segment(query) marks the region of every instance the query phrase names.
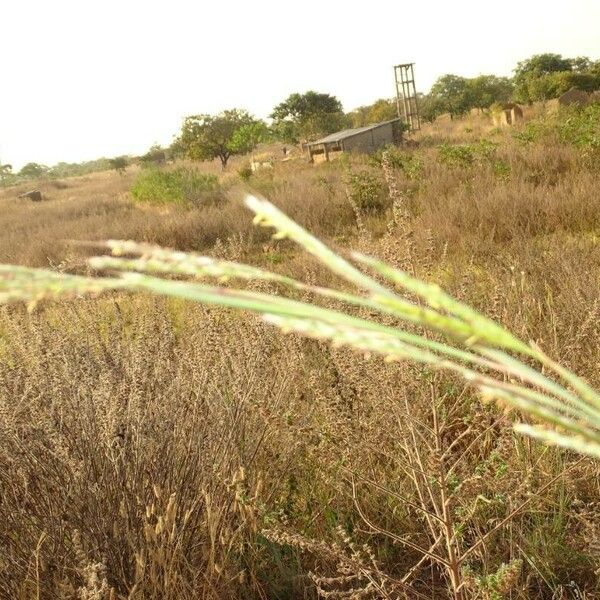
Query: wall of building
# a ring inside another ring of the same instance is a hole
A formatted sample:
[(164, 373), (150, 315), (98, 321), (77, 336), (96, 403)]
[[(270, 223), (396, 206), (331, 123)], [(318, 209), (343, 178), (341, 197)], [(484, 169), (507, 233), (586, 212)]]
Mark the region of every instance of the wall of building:
[(393, 143), (394, 139), (393, 134), (393, 128), (391, 122), (372, 130), (361, 133), (343, 141), (345, 151), (350, 151), (355, 150), (363, 152), (373, 152), (382, 147)]

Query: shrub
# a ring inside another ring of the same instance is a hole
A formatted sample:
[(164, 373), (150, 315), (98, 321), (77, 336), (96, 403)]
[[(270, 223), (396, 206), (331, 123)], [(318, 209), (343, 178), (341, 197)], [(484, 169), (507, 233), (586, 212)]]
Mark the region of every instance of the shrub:
[(422, 173), (423, 164), (422, 157), (416, 153), (403, 152), (395, 146), (388, 146), (374, 153), (370, 159), (371, 164), (378, 167), (383, 166), (383, 156), (386, 155), (387, 159), (387, 164), (393, 168), (403, 171), (406, 176), (410, 179), (419, 179)]
[(475, 156), (472, 146), (469, 144), (462, 144), (458, 145), (442, 144), (439, 148), (439, 154), (441, 162), (453, 166), (467, 167), (473, 164)]
[(122, 175), (126, 172), (126, 170), (129, 165), (129, 160), (127, 156), (119, 156), (109, 160), (112, 168), (118, 173)]
[(384, 186), (379, 177), (369, 172), (364, 171), (350, 174), (346, 181), (349, 196), (353, 203), (361, 210), (374, 213), (384, 211), (387, 205), (387, 199)]
[(246, 163), (241, 167), (238, 169), (237, 173), (240, 178), (241, 179), (246, 182), (250, 179), (253, 173), (252, 169), (250, 165)]
[(131, 189), (131, 193), (136, 200), (142, 202), (149, 202), (159, 204), (171, 204), (212, 205), (221, 203), (225, 197), (224, 193), (217, 177), (211, 174), (204, 174), (188, 168), (179, 168), (174, 170), (166, 171), (155, 169), (145, 170), (139, 174)]
[(497, 143), (486, 139), (482, 139), (475, 143), (454, 145), (446, 144), (439, 145), (439, 154), (441, 162), (448, 164), (452, 166), (466, 167), (476, 163), (481, 165), (494, 159), (498, 145)]
[(593, 148), (600, 149), (600, 103), (595, 103), (580, 109), (573, 109), (572, 112), (567, 113), (567, 118), (561, 121), (558, 125), (558, 134), (561, 141), (583, 148)]

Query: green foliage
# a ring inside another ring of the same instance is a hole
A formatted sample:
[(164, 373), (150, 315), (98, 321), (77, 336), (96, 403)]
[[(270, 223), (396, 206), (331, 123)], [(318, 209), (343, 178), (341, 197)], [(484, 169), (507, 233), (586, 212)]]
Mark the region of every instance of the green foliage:
[(422, 119), (427, 122), (433, 122), (439, 116), (445, 112), (445, 106), (442, 98), (435, 96), (431, 94), (422, 94), (418, 95), (419, 101), (419, 112)]
[(571, 71), (573, 68), (573, 61), (567, 58), (563, 58), (560, 54), (551, 53), (535, 54), (529, 58), (519, 62), (514, 70), (515, 75), (514, 78), (517, 83), (530, 75), (539, 76), (562, 71)]
[(574, 87), (581, 90), (590, 91), (600, 88), (600, 68), (586, 57), (578, 57), (573, 59), (565, 58), (558, 54), (545, 54), (535, 55), (529, 59), (519, 62), (515, 70), (515, 99), (520, 102), (527, 102), (542, 101), (560, 96), (563, 93)]
[(131, 192), (136, 201), (158, 204), (186, 204), (200, 206), (218, 204), (224, 201), (225, 196), (216, 176), (211, 174), (204, 174), (188, 168), (179, 168), (172, 170), (149, 169), (141, 172), (136, 179), (131, 189)]
[(438, 149), (440, 161), (446, 164), (453, 166), (466, 167), (472, 165), (475, 160), (475, 151), (473, 145), (469, 144), (461, 144), (457, 145), (445, 144), (441, 144)]
[(241, 126), (234, 130), (232, 137), (230, 146), (235, 154), (244, 154), (252, 151), (258, 144), (268, 140), (269, 132), (267, 125), (262, 121), (255, 121)]
[(509, 78), (492, 75), (482, 75), (467, 80), (466, 101), (469, 108), (475, 108), (482, 109), (489, 108), (493, 103), (498, 102), (502, 103), (510, 101), (513, 91), (513, 86), (512, 82)]
[(547, 119), (539, 119), (526, 123), (525, 125), (520, 131), (516, 131), (512, 133), (513, 138), (524, 144), (529, 144), (537, 142), (547, 135), (553, 129)]
[(157, 167), (165, 164), (167, 160), (167, 154), (165, 150), (159, 144), (154, 144), (146, 153), (139, 158), (142, 167)]
[(352, 127), (360, 127), (375, 123), (391, 120), (398, 117), (396, 101), (392, 99), (379, 99), (372, 104), (359, 107), (348, 114)]
[(250, 180), (250, 179), (253, 174), (252, 168), (251, 168), (250, 164), (246, 163), (241, 167), (237, 170), (238, 175), (242, 180), (246, 182)]
[(126, 170), (129, 165), (129, 160), (127, 156), (121, 156), (110, 159), (111, 167), (120, 174), (123, 175), (126, 171)]
[(29, 178), (34, 179), (42, 177), (48, 174), (50, 170), (47, 166), (32, 162), (25, 164), (19, 172), (19, 176), (25, 178)]
[(383, 211), (387, 207), (388, 203), (385, 186), (378, 176), (366, 171), (356, 173), (352, 173), (347, 177), (346, 182), (348, 189), (348, 194), (353, 203), (362, 211), (366, 212), (377, 213)]
[(481, 576), (476, 576), (468, 566), (464, 568), (464, 574), (467, 581), (471, 582), (471, 587), (475, 589), (478, 597), (482, 598), (482, 600), (504, 600), (510, 598), (515, 588), (520, 576), (523, 565), (522, 559), (515, 559), (506, 564), (501, 564), (495, 572)]
[(600, 78), (589, 73), (580, 73), (572, 71), (561, 71), (538, 76), (529, 76), (523, 79), (518, 86), (515, 94), (518, 100), (525, 102), (542, 101), (558, 97), (567, 91), (574, 87), (581, 90), (588, 91), (594, 91), (600, 87)]
[(589, 158), (600, 156), (600, 103), (594, 103), (581, 108), (574, 107), (569, 110), (562, 111), (558, 118), (543, 118), (527, 123), (521, 131), (513, 133), (513, 137), (522, 143), (527, 144), (558, 138), (561, 142), (573, 145), (578, 148)]
[(383, 164), (384, 153), (386, 156), (387, 164), (393, 168), (403, 171), (406, 176), (412, 180), (417, 180), (421, 178), (423, 166), (423, 161), (421, 156), (415, 152), (405, 152), (394, 146), (389, 146), (379, 150), (370, 157), (370, 163), (380, 168)]
[(574, 108), (564, 119), (560, 120), (557, 126), (559, 136), (562, 141), (581, 147), (595, 148), (600, 149), (600, 103), (594, 103), (580, 109)]
[(506, 180), (510, 173), (510, 167), (507, 163), (496, 156), (497, 152), (498, 144), (486, 139), (482, 139), (474, 143), (453, 145), (447, 144), (440, 145), (438, 149), (440, 161), (451, 166), (465, 168), (475, 165), (483, 166), (490, 165), (494, 173), (499, 177)]
[(96, 172), (100, 172), (110, 170), (112, 167), (109, 159), (105, 158), (101, 158), (95, 160), (78, 163), (72, 163), (60, 162), (53, 166), (48, 173), (49, 176), (55, 178), (62, 178), (76, 176), (80, 176)]
[(437, 79), (433, 85), (430, 92), (432, 110), (439, 114), (448, 113), (454, 117), (462, 115), (469, 110), (469, 86), (467, 78), (451, 74), (446, 74)]
[(344, 114), (341, 102), (336, 97), (329, 94), (310, 91), (303, 94), (294, 93), (274, 108), (271, 117), (273, 121), (273, 130), (283, 140), (296, 143), (303, 139), (307, 140), (314, 139), (347, 127), (350, 123), (350, 119)]
[(195, 160), (212, 160), (219, 158), (224, 170), (230, 157), (235, 154), (242, 154), (248, 152), (252, 143), (257, 143), (258, 136), (262, 128), (258, 125), (252, 128), (257, 122), (247, 111), (240, 109), (230, 109), (215, 115), (202, 114), (185, 117), (180, 135), (177, 140), (176, 147), (188, 157)]

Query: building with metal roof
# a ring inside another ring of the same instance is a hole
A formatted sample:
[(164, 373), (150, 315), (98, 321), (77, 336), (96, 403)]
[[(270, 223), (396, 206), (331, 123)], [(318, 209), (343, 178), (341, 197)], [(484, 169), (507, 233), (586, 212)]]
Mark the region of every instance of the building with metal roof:
[(398, 118), (393, 120), (372, 124), (358, 128), (342, 130), (307, 144), (310, 160), (316, 162), (329, 161), (331, 157), (337, 153), (355, 151), (367, 153), (374, 152), (378, 149), (391, 144), (399, 144), (402, 139), (402, 120)]

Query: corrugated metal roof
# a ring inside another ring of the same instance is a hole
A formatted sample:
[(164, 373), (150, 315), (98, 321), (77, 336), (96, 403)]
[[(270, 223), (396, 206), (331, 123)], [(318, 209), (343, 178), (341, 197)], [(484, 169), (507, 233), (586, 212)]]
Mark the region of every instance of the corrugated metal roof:
[(327, 143), (334, 143), (377, 128), (384, 125), (401, 120), (399, 119), (394, 119), (357, 128), (343, 130), (329, 135), (320, 139), (309, 143), (308, 146)]

